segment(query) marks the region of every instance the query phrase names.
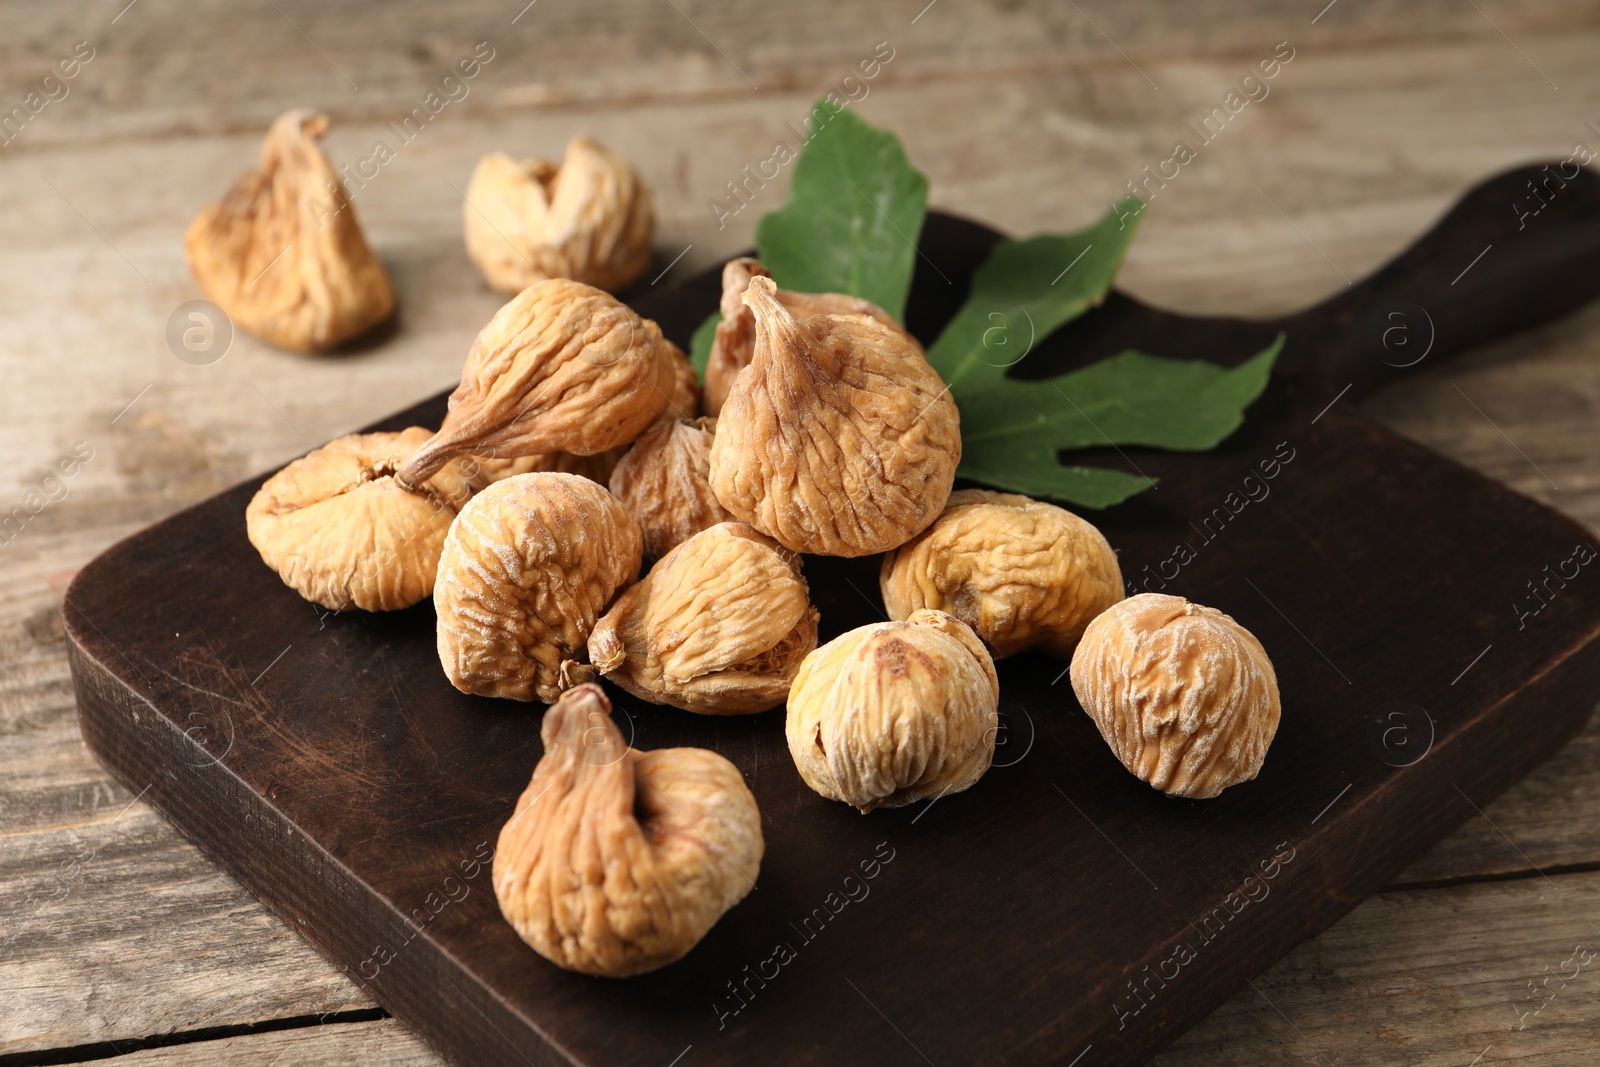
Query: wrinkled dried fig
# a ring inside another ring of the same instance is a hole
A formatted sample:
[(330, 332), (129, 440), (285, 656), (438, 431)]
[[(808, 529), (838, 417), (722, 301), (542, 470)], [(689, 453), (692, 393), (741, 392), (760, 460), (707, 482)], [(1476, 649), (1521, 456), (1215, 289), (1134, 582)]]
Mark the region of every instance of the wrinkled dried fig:
[(471, 458), (451, 462), (425, 482), (421, 491), (403, 489), (392, 474), (430, 434), (425, 428), (413, 427), (402, 432), (358, 434), (341, 437), (296, 460), (269, 478), (246, 507), (247, 535), (267, 565), (304, 598), (331, 609), (394, 610), (410, 606), (431, 594), (441, 549), (453, 518), (474, 492), (477, 472)]
[(764, 852), (759, 810), (737, 767), (716, 753), (699, 748), (672, 748), (643, 752), (630, 748), (610, 716), (611, 704), (597, 685), (583, 685), (569, 691), (545, 713), (541, 730), (544, 753), (497, 842), (492, 869), (494, 889), (502, 914), (525, 942), (558, 967), (591, 975), (627, 978), (679, 960), (755, 886)]
[(545, 278), (569, 278), (613, 292), (639, 276), (649, 264), (654, 223), (650, 191), (634, 169), (623, 159), (588, 137), (570, 139), (561, 166), (539, 159), (518, 161), (501, 152), (483, 157), (470, 180), (464, 210), (466, 248), (470, 257), (494, 288), (513, 293)]
[(1229, 786), (1256, 778), (1281, 717), (1275, 670), (1258, 640), (1228, 615), (1172, 595), (1143, 593), (1120, 602), (1090, 623), (1071, 661), (1070, 674), (1075, 693), (1117, 758), (1137, 777), (1172, 797), (1211, 798)]
[(989, 653), (968, 626), (943, 612), (920, 610), (904, 621), (868, 625), (845, 633), (806, 656), (790, 692), (786, 728), (789, 750), (805, 783), (822, 796), (852, 804), (865, 813), (875, 807), (897, 807), (967, 789), (987, 771), (993, 757), (998, 729), (998, 679)]
[(706, 714), (740, 714), (764, 711), (784, 702), (802, 659), (816, 647), (818, 614), (811, 604), (797, 557), (744, 523), (721, 523), (693, 535), (664, 556), (641, 581), (628, 589), (596, 625), (588, 641), (589, 660), (607, 678), (641, 699)]
[(641, 539), (636, 522), (603, 486), (575, 474), (531, 473), (504, 479), (481, 491), (462, 508), (445, 538), (434, 589), (438, 652), (450, 682), (464, 692), (522, 700), (555, 701), (562, 688), (560, 672), (562, 661), (582, 654), (594, 624), (618, 590), (637, 579), (641, 560)]
[[(756, 259), (741, 257), (726, 262), (722, 273), (721, 320), (716, 329), (706, 368), (703, 408), (707, 414), (717, 415), (726, 401), (734, 377), (752, 360), (756, 334), (754, 315), (741, 299), (752, 277), (770, 277), (770, 273)], [(910, 340), (910, 334), (887, 312), (869, 301), (844, 294), (830, 293), (813, 294), (777, 289), (774, 296), (797, 319), (819, 314), (861, 314), (870, 316)]]
[(817, 315), (798, 320), (776, 299), (774, 282), (758, 275), (742, 297), (755, 315), (756, 341), (752, 362), (736, 379), (719, 419), (711, 459), (711, 485), (723, 508), (797, 552), (857, 557), (896, 548), (932, 522), (946, 503), (961, 453), (958, 412), (946, 388), (915, 342), (866, 315)]
[(901, 620), (922, 607), (947, 611), (972, 627), (999, 659), (1037, 646), (1052, 656), (1068, 658), (1089, 622), (1123, 597), (1122, 581), (1115, 553), (1095, 526), (1064, 509), (1023, 496), (983, 490), (953, 491), (940, 518), (915, 538), (885, 556), (880, 575), (880, 586), (889, 617)]
[(673, 382), (667, 405), (659, 419), (691, 419), (700, 415), (701, 399), (701, 389), (698, 376), (689, 360), (677, 345), (664, 339), (673, 376)]
[(654, 322), (645, 320), (601, 290), (561, 278), (532, 285), (501, 308), (475, 339), (439, 432), (416, 453), (399, 474), (402, 481), (415, 485), (456, 454), (483, 454), (503, 458), (558, 451), (590, 456), (629, 442), (662, 414), (674, 392), (676, 374), (672, 349)]
[[(489, 456), (474, 456), (481, 471), (484, 485), (521, 473), (554, 472), (578, 474), (603, 484), (608, 483), (619, 461), (630, 449), (626, 443), (587, 457), (559, 451), (504, 458)], [(692, 366), (677, 347), (669, 341), (664, 341), (673, 370), (674, 384), (666, 406), (656, 424), (681, 418), (693, 418), (698, 410), (699, 400), (698, 379)]]
[(610, 488), (640, 523), (646, 558), (658, 559), (694, 534), (732, 518), (719, 504), (709, 485), (709, 460), (716, 419), (704, 417), (692, 420), (663, 420), (647, 431), (617, 463), (610, 477)]
[(220, 201), (207, 206), (194, 218), (184, 238), (189, 268), (205, 293), (239, 326), (283, 348), (309, 352), (322, 351), (361, 334), (390, 317), (396, 304), (388, 275), (366, 243), (344, 187), (316, 144), (328, 131), (328, 118), (299, 108), (286, 113), (273, 123), (260, 149), (258, 166), (242, 175)]

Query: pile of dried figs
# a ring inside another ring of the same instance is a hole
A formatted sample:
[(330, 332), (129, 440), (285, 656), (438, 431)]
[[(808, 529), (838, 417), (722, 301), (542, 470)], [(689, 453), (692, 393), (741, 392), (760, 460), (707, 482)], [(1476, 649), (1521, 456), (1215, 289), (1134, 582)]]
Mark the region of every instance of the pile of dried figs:
[[(786, 704), (786, 741), (801, 779), (818, 794), (868, 812), (967, 790), (982, 778), (994, 757), (1000, 684), (994, 661), (1028, 651), (1069, 660), (1073, 688), (1114, 754), (1133, 774), (1168, 795), (1203, 799), (1256, 776), (1279, 721), (1274, 670), (1258, 640), (1225, 614), (1172, 596), (1125, 596), (1116, 554), (1095, 526), (1062, 508), (1020, 495), (952, 487), (962, 450), (958, 407), (917, 341), (883, 309), (846, 294), (784, 292), (754, 259), (730, 261), (704, 391), (681, 351), (656, 326), (589, 281), (614, 287), (641, 270), (651, 228), (648, 191), (623, 161), (582, 140), (562, 168), (490, 156), (473, 182), (522, 251), (509, 259), (475, 223), (467, 232), (472, 254), (495, 286), (524, 286), (477, 335), (440, 429), (345, 436), (293, 462), (268, 480), (247, 508), (247, 533), (266, 563), (302, 596), (333, 609), (396, 610), (433, 596), (439, 660), (450, 683), (466, 693), (553, 704), (543, 717), (544, 754), (498, 841), (493, 881), (503, 914), (529, 946), (562, 968), (612, 977), (639, 974), (679, 959), (754, 886), (764, 848), (758, 806), (735, 766), (709, 750), (632, 750), (611, 720), (606, 681), (642, 700), (707, 715), (755, 714)], [(308, 182), (332, 174), (313, 142), (327, 123), (297, 112), (273, 125), (260, 166), (191, 229), (197, 277), (264, 336), (319, 347), (392, 310), (393, 296), (334, 180), (338, 225), (299, 250), (312, 273), (258, 293), (237, 284), (265, 261), (258, 240), (295, 239)], [(802, 557), (883, 555), (879, 583), (889, 621), (853, 629), (822, 645)], [(587, 225), (592, 239), (537, 241), (558, 209)]]

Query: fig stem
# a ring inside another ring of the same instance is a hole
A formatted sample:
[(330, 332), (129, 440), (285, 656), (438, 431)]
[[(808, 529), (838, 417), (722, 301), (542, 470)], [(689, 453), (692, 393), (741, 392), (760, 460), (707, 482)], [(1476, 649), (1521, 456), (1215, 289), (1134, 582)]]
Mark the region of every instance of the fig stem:
[(564, 691), (574, 688), (580, 685), (597, 683), (599, 679), (599, 673), (594, 666), (570, 659), (562, 660), (559, 670), (559, 687)]
[(789, 351), (804, 351), (804, 340), (798, 321), (776, 297), (776, 284), (770, 277), (753, 276), (742, 297), (744, 304), (750, 308), (755, 317), (758, 340), (764, 339), (775, 353), (781, 344)]
[(423, 484), (447, 463), (454, 454), (450, 447), (439, 443), (437, 434), (418, 448), (393, 477), (405, 489), (416, 492), (422, 491)]

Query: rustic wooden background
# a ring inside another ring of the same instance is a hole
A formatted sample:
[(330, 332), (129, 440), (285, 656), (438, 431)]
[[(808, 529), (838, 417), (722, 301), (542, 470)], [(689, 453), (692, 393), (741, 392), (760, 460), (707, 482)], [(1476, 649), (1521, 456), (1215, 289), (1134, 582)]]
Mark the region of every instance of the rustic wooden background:
[[(934, 0), (857, 4), (839, 0), (511, 0), (505, 3), (99, 0), (0, 4), (0, 111), (10, 111), (81, 40), (95, 57), (0, 153), (0, 512), (17, 505), (81, 441), (94, 455), (0, 552), (0, 1063), (66, 1063), (118, 1054), (135, 1064), (438, 1062), (433, 1054), (95, 764), (79, 737), (62, 641), (61, 592), (74, 570), (120, 536), (453, 382), (469, 340), (497, 306), (462, 251), (460, 193), (477, 157), (490, 150), (557, 156), (568, 135), (593, 133), (637, 163), (656, 189), (662, 285), (748, 244), (756, 218), (783, 201), (782, 178), (721, 229), (706, 203), (883, 40), (895, 51), (858, 108), (898, 132), (932, 183), (932, 203), (1018, 233), (1083, 226), (1261, 59), (1287, 40), (1295, 59), (1151, 205), (1120, 284), (1154, 303), (1196, 312), (1279, 313), (1316, 301), (1384, 262), (1478, 178), (1517, 162), (1567, 158), (1579, 141), (1600, 150), (1600, 2), (1571, 0)], [(1163, 1054), (1158, 1064), (1594, 1064), (1600, 1033), (1600, 728), (1594, 728), (1324, 935), (1308, 942)], [(167, 317), (199, 292), (185, 271), (180, 240), (189, 217), (249, 163), (266, 124), (288, 106), (313, 105), (333, 117), (329, 157), (353, 164), (482, 40), (496, 50), (464, 100), (451, 103), (358, 194), (357, 211), (400, 294), (401, 326), (382, 348), (319, 361), (288, 355), (241, 336), (219, 363), (192, 367), (167, 350)], [(1375, 418), (1594, 526), (1600, 511), (1600, 307), (1416, 378), (1364, 405)]]

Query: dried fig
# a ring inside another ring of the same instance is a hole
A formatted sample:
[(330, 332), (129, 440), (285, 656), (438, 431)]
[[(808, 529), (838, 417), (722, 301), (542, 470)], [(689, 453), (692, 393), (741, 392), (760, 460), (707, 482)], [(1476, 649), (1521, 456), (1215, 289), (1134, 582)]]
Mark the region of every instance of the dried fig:
[(580, 685), (545, 712), (541, 731), (544, 753), (497, 842), (492, 869), (494, 889), (502, 914), (526, 943), (560, 968), (592, 975), (627, 978), (679, 960), (755, 885), (764, 851), (759, 810), (737, 767), (716, 753), (699, 748), (673, 748), (642, 752), (630, 748), (611, 717), (611, 705), (598, 685)]
[(677, 345), (664, 339), (673, 376), (673, 382), (667, 405), (660, 419), (691, 419), (700, 415), (701, 389), (698, 376), (689, 360)]
[(483, 454), (504, 458), (559, 451), (591, 456), (631, 441), (663, 413), (676, 387), (673, 353), (654, 322), (642, 318), (604, 292), (581, 283), (560, 279), (533, 284), (501, 308), (475, 339), (440, 430), (411, 459), (398, 475), (405, 482), (415, 485), (456, 454)]
[(452, 520), (474, 491), (477, 473), (470, 457), (450, 462), (425, 482), (420, 491), (403, 488), (392, 474), (430, 435), (425, 428), (413, 427), (402, 432), (359, 434), (341, 437), (288, 464), (264, 483), (246, 509), (247, 535), (268, 566), (303, 597), (330, 609), (396, 610), (414, 604), (431, 594), (440, 553)]
[[(483, 472), (485, 484), (521, 473), (544, 472), (574, 473), (606, 485), (620, 459), (630, 450), (627, 444), (617, 446), (591, 456), (582, 456), (559, 451), (506, 458), (475, 456)], [(697, 376), (691, 364), (676, 345), (664, 340), (669, 360), (673, 369), (674, 383), (666, 407), (655, 424), (680, 418), (694, 418), (699, 406), (699, 386)]]
[(1122, 581), (1115, 553), (1095, 526), (1064, 509), (1023, 496), (983, 490), (953, 491), (939, 519), (916, 537), (884, 557), (879, 584), (889, 616), (901, 620), (922, 607), (947, 611), (972, 627), (999, 659), (1037, 646), (1052, 656), (1068, 658), (1089, 622), (1123, 597)]
[(755, 315), (756, 341), (752, 362), (736, 379), (720, 417), (711, 456), (711, 485), (724, 509), (797, 552), (859, 557), (902, 545), (936, 518), (949, 495), (961, 451), (958, 412), (945, 386), (916, 343), (867, 315), (816, 315), (798, 320), (776, 299), (774, 282), (758, 275), (742, 297)]
[(631, 165), (592, 139), (581, 137), (570, 140), (561, 166), (539, 159), (518, 161), (501, 152), (483, 157), (470, 180), (464, 208), (465, 238), (468, 254), (494, 288), (513, 293), (545, 278), (569, 278), (613, 292), (637, 278), (649, 264), (654, 223), (650, 191)]
[(258, 166), (241, 176), (221, 200), (204, 208), (191, 223), (184, 239), (190, 270), (208, 297), (241, 327), (283, 348), (309, 352), (326, 350), (363, 333), (392, 315), (396, 302), (387, 273), (367, 245), (343, 185), (316, 144), (330, 128), (327, 118), (302, 109), (289, 111), (273, 123), (261, 147)]
[(786, 734), (791, 755), (805, 783), (822, 796), (852, 804), (865, 812), (877, 807), (897, 807), (967, 789), (985, 773), (992, 761), (998, 729), (998, 679), (989, 653), (968, 626), (942, 611), (919, 610), (904, 621), (874, 624), (852, 630), (815, 650), (804, 660), (789, 695)]
[(562, 690), (561, 662), (582, 654), (593, 625), (618, 590), (637, 579), (641, 560), (641, 539), (636, 522), (603, 486), (575, 474), (531, 473), (504, 479), (481, 491), (462, 508), (445, 537), (434, 589), (439, 656), (451, 683), (464, 692), (522, 700), (554, 701)]
[(604, 676), (641, 699), (706, 714), (738, 714), (765, 711), (783, 702), (804, 657), (816, 647), (818, 614), (810, 603), (798, 558), (746, 524), (720, 523), (693, 535), (666, 554), (642, 580), (625, 591), (595, 627), (588, 641), (589, 660)]
[[(704, 413), (717, 415), (726, 400), (734, 378), (752, 359), (756, 336), (754, 316), (741, 300), (752, 276), (770, 277), (770, 273), (755, 259), (742, 257), (728, 261), (723, 268), (721, 306), (722, 320), (716, 328), (706, 368), (704, 392)], [(812, 294), (776, 289), (774, 296), (797, 319), (819, 314), (861, 314), (870, 316), (910, 340), (910, 334), (887, 312), (869, 301), (844, 294), (830, 293)]]
[(716, 419), (704, 417), (692, 420), (663, 420), (647, 431), (617, 463), (610, 477), (610, 488), (640, 523), (646, 558), (658, 559), (695, 533), (732, 518), (719, 504), (709, 485), (709, 460)]
[(1274, 669), (1259, 641), (1228, 615), (1172, 595), (1143, 593), (1119, 602), (1090, 623), (1072, 658), (1070, 673), (1075, 693), (1117, 758), (1137, 777), (1170, 796), (1210, 799), (1232, 785), (1255, 778), (1280, 721), (1280, 701)]

